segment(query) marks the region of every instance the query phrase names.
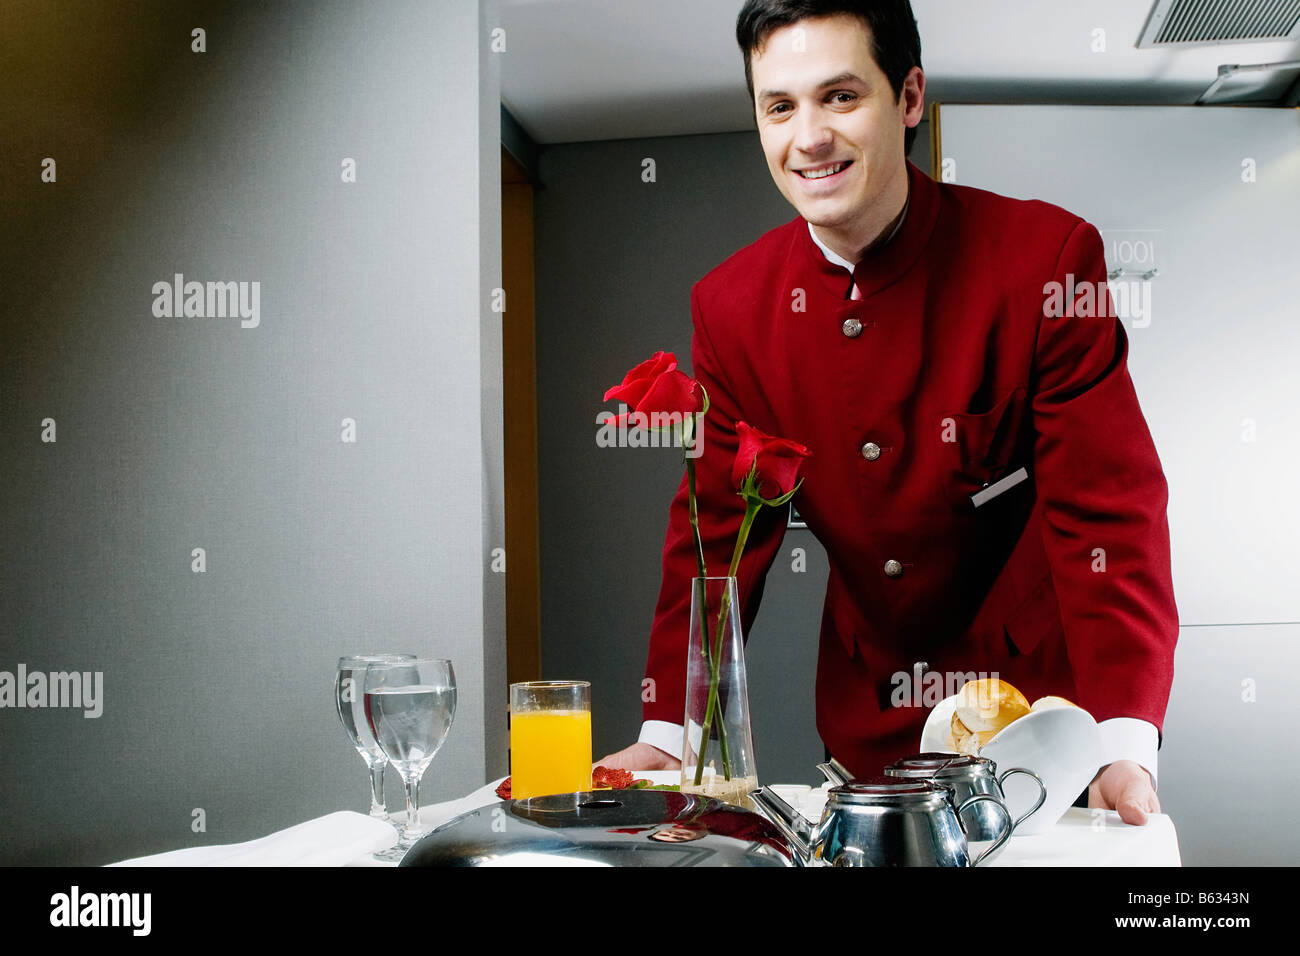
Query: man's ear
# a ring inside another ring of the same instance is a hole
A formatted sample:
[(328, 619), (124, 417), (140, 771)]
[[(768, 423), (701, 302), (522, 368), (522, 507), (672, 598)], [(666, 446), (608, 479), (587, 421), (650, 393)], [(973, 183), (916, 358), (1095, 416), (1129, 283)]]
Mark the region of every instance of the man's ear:
[(900, 95), (900, 103), (904, 109), (904, 122), (907, 127), (912, 128), (918, 126), (924, 117), (925, 103), (925, 76), (920, 67), (913, 67), (905, 78)]

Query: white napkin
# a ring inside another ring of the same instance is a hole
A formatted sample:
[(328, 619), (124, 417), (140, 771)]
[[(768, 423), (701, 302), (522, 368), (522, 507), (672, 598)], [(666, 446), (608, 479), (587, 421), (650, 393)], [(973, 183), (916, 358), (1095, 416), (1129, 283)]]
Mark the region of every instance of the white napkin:
[(389, 848), (397, 843), (397, 834), (393, 825), (354, 811), (339, 811), (245, 843), (196, 847), (120, 861), (109, 866), (341, 866), (361, 856)]

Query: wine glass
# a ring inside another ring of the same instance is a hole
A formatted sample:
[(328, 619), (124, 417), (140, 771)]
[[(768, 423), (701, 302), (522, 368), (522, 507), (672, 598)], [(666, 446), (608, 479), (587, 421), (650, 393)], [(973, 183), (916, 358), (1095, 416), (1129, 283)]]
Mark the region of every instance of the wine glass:
[(367, 667), (364, 684), (365, 716), (378, 745), (404, 780), (406, 794), (407, 818), (395, 849), (376, 855), (376, 859), (399, 860), (421, 835), (418, 788), (421, 777), (443, 743), (453, 722), (456, 705), (456, 687), (452, 662), (444, 659), (417, 658), (403, 661), (375, 661)]
[(364, 683), (366, 668), (374, 662), (395, 662), (414, 659), (414, 655), (390, 655), (349, 656), (340, 658), (334, 686), (336, 711), (348, 737), (364, 760), (369, 770), (371, 789), (370, 816), (393, 823), (386, 809), (384, 795), (384, 772), (388, 759), (379, 745), (365, 717), (364, 698)]

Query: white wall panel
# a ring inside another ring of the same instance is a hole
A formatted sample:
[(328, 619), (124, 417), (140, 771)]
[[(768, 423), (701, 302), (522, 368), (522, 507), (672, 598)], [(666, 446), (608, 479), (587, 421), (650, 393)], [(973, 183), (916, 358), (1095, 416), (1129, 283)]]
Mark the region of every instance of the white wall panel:
[(1020, 198), (1038, 198), (1067, 208), (1101, 229), (1110, 269), (1145, 267), (1126, 242), (1155, 245), (1149, 316), (1127, 319), (1132, 376), (1168, 479), (1175, 593), (1184, 625), (1300, 621), (1300, 590), (1293, 585), (1300, 565), (1300, 500), (1294, 479), (1300, 468), (1300, 288), (1296, 251), (1300, 241), (1300, 111), (1276, 109), (1147, 107), (951, 106), (941, 108), (942, 155), (956, 182)]

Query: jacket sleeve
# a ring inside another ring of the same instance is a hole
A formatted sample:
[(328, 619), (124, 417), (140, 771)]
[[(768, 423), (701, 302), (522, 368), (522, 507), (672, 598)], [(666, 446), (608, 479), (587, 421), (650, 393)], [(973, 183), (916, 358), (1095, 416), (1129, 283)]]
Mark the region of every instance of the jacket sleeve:
[(1093, 226), (1081, 220), (1067, 237), (1051, 279), (1065, 289), (1064, 316), (1044, 307), (1035, 348), (1033, 406), (1036, 482), (1043, 513), (1044, 544), (1058, 600), (1079, 703), (1099, 721), (1117, 717), (1143, 718), (1161, 729), (1171, 687), (1178, 620), (1171, 577), (1167, 483), (1127, 368), (1128, 339), (1110, 301), (1101, 236)]
[[(707, 391), (711, 403), (702, 428), (703, 444), (696, 466), (698, 516), (708, 575), (718, 577), (727, 575), (744, 511), (744, 501), (731, 483), (730, 471), (739, 443), (733, 423), (747, 419), (727, 381), (717, 353), (705, 327), (697, 284), (692, 291), (693, 336), (692, 357), (693, 375)], [(643, 691), (643, 719), (681, 724), (684, 719), (686, 662), (692, 579), (698, 575), (698, 563), (688, 513), (687, 479), (684, 475), (670, 506), (669, 522), (662, 561), (661, 587), (650, 636), (646, 675), (650, 682)], [(737, 575), (742, 624), (747, 638), (760, 603), (766, 575), (784, 538), (787, 509), (763, 507), (755, 517)]]

